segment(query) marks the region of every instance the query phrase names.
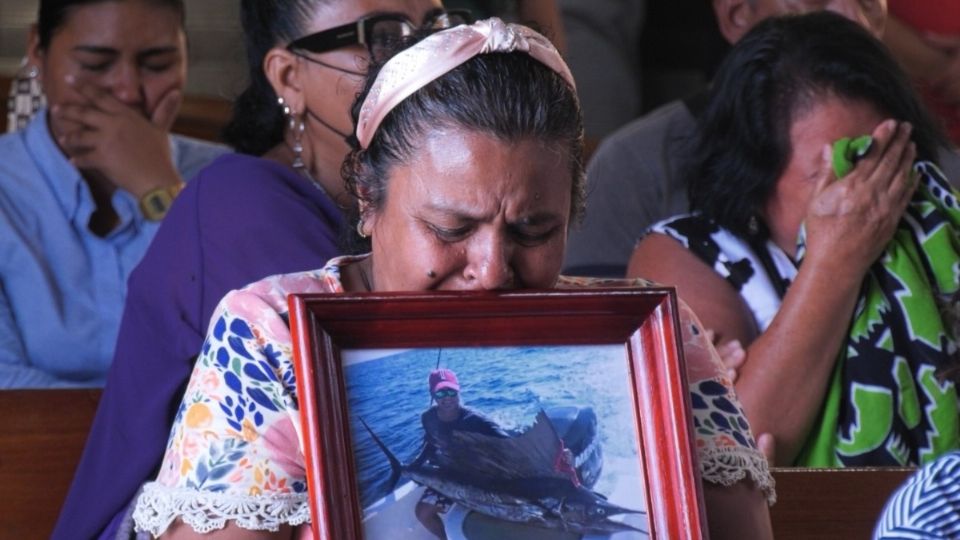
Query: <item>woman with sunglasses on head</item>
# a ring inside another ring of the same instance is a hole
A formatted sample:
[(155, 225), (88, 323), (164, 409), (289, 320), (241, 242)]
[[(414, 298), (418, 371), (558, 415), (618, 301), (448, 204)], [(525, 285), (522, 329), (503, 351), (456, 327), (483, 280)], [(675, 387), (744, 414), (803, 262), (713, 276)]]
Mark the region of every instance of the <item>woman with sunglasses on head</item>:
[(229, 290), (269, 275), (318, 267), (339, 253), (337, 241), (343, 221), (342, 210), (350, 203), (338, 171), (349, 148), (345, 140), (351, 125), (349, 107), (362, 81), (366, 65), (388, 44), (424, 25), (446, 25), (457, 16), (445, 16), (437, 0), (282, 0), (278, 1), (244, 0), (241, 6), (251, 84), (236, 101), (233, 119), (225, 131), (226, 140), (239, 151), (213, 162), (181, 193), (139, 267), (132, 275), (115, 357), (90, 436), (54, 534), (55, 538), (112, 537), (121, 525), (127, 507), (143, 482), (156, 472), (175, 409), (202, 342), (215, 304)]
[[(365, 255), (337, 257), (317, 269), (266, 278), (227, 295), (219, 304), (174, 421), (157, 480), (145, 485), (132, 514), (139, 530), (172, 538), (201, 536), (286, 538), (306, 532), (310, 518), (299, 409), (288, 320), (287, 294), (447, 290), (464, 291), (590, 287), (600, 282), (559, 276), (569, 227), (583, 208), (583, 123), (571, 73), (557, 52), (543, 36), (527, 28), (492, 19), (429, 34), (371, 71), (354, 107), (356, 134), (343, 169), (348, 186), (358, 201), (355, 231), (371, 252)], [(696, 444), (712, 539), (771, 537), (766, 500), (774, 494), (766, 460), (757, 448), (718, 355), (688, 307), (680, 303), (679, 316), (695, 426)], [(338, 538), (339, 532), (317, 522), (324, 538)], [(609, 286), (645, 286), (644, 281), (602, 283)]]

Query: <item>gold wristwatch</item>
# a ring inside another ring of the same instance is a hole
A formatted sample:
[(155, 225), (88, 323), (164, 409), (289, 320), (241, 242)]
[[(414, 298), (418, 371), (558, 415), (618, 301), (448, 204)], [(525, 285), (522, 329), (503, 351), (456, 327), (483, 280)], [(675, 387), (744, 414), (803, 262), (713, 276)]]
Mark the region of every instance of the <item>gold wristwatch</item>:
[(141, 212), (146, 219), (152, 221), (160, 221), (167, 213), (173, 201), (179, 193), (185, 186), (185, 182), (180, 182), (175, 185), (156, 189), (145, 194), (140, 200), (139, 204)]

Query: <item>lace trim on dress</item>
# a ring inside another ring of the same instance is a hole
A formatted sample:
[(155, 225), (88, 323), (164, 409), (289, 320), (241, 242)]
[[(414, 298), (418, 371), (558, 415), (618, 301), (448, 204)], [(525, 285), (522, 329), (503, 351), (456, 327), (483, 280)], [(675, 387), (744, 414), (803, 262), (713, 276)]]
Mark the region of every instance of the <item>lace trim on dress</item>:
[(769, 505), (773, 505), (776, 501), (775, 482), (771, 474), (767, 460), (760, 452), (741, 448), (715, 448), (706, 450), (701, 450), (699, 454), (702, 479), (709, 482), (725, 486), (730, 486), (742, 480), (748, 476), (755, 486), (763, 492)]
[(296, 526), (310, 521), (308, 495), (304, 493), (257, 495), (246, 496), (186, 488), (174, 488), (152, 482), (145, 485), (136, 505), (133, 515), (137, 531), (159, 536), (178, 518), (198, 533), (204, 534), (224, 527), (228, 521), (234, 521), (239, 527), (249, 530), (264, 530), (276, 532), (282, 524)]

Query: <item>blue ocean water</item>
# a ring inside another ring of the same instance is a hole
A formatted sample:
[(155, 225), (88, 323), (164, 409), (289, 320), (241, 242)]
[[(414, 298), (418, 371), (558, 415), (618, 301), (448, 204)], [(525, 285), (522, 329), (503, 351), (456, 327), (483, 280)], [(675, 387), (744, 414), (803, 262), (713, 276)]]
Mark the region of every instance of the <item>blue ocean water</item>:
[[(622, 345), (596, 346), (456, 348), (385, 351), (381, 357), (376, 351), (346, 352), (345, 373), (351, 422), (351, 435), (358, 466), (361, 503), (365, 507), (388, 493), (385, 484), (390, 475), (390, 466), (385, 456), (358, 421), (361, 417), (402, 462), (407, 463), (418, 454), (424, 438), (419, 416), (431, 405), (427, 380), (430, 371), (439, 365), (456, 371), (461, 387), (461, 403), (485, 414), (506, 429), (523, 429), (531, 424), (539, 410), (557, 406), (592, 407), (597, 414), (605, 461), (604, 471), (594, 489), (607, 495), (618, 474), (641, 478), (638, 450), (638, 430), (629, 365)], [(617, 457), (617, 463), (627, 463), (632, 470), (616, 470), (609, 466)], [(360, 356), (375, 359), (358, 361)]]

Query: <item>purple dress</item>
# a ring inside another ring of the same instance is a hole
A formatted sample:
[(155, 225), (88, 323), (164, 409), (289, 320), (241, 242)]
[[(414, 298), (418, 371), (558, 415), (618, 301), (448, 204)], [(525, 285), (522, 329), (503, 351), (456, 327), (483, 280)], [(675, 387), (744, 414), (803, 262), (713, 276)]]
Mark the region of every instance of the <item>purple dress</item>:
[(227, 292), (271, 275), (319, 268), (338, 253), (337, 240), (344, 218), (333, 202), (313, 183), (286, 166), (269, 160), (238, 154), (223, 155), (199, 173), (182, 192), (164, 220), (144, 258), (131, 275), (116, 351), (101, 401), (79, 465), (52, 538), (114, 538), (127, 508), (143, 483), (157, 475), (175, 412), (201, 347), (214, 308)]

